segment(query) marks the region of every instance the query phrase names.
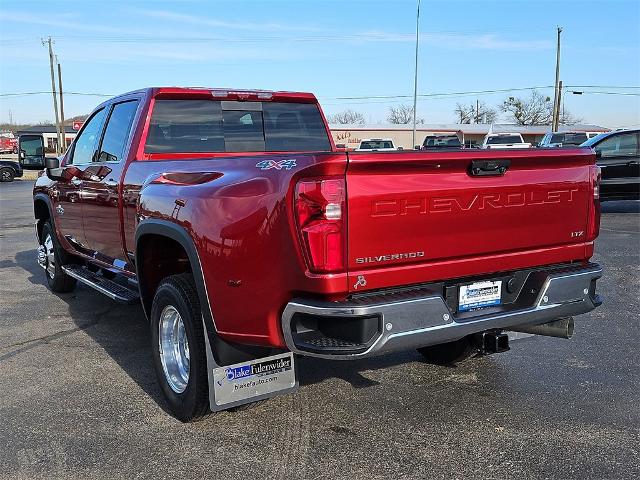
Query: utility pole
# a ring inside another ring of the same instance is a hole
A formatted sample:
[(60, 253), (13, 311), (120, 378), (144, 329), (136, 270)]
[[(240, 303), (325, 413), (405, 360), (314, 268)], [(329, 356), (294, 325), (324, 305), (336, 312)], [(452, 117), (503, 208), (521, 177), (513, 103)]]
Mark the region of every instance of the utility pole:
[(559, 90), (560, 62), (560, 39), (563, 28), (559, 26), (557, 28), (557, 44), (556, 65), (555, 80), (554, 103), (553, 108), (552, 127), (552, 131), (555, 132), (558, 130), (559, 116), (559, 108), (560, 104), (559, 100), (560, 94)]
[(56, 128), (57, 140), (56, 151), (57, 155), (60, 155), (60, 130), (57, 100), (55, 83), (54, 64), (54, 57), (52, 47), (52, 40), (50, 36), (46, 42), (43, 38), (42, 43), (43, 45), (48, 44), (49, 55), (50, 63), (50, 71), (52, 90), (54, 111), (55, 115)]
[(416, 35), (415, 58), (414, 87), (413, 110), (413, 122), (412, 145), (411, 149), (414, 149), (416, 144), (416, 136), (417, 102), (417, 92), (418, 70), (418, 62), (419, 40), (419, 24), (420, 4), (420, 0), (418, 0), (417, 4), (416, 27)]
[(58, 73), (59, 90), (60, 104), (60, 119), (61, 141), (61, 154), (65, 153), (67, 145), (66, 144), (66, 139), (64, 121), (63, 91), (62, 82), (61, 66), (56, 54), (56, 58)]
[(557, 131), (559, 128), (561, 116), (561, 110), (560, 106), (562, 105), (562, 113), (564, 113), (564, 106), (562, 98), (562, 88), (563, 83), (561, 79), (559, 82), (558, 95), (558, 111), (557, 116), (556, 127), (554, 131)]

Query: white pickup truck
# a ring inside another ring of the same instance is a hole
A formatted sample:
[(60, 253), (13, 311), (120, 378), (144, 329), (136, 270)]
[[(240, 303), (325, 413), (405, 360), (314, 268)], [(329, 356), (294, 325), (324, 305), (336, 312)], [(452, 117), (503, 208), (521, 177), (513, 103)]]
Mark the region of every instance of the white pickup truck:
[(401, 149), (395, 147), (392, 139), (386, 138), (372, 138), (370, 139), (365, 139), (361, 140), (359, 147), (354, 150), (356, 151), (395, 151)]
[(531, 144), (524, 142), (521, 134), (517, 133), (493, 133), (485, 135), (481, 149), (506, 149), (531, 148)]

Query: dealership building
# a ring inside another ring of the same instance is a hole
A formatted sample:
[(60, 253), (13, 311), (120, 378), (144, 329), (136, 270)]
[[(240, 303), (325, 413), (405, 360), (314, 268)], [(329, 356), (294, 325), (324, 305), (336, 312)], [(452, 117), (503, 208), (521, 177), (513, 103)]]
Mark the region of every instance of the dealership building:
[[(480, 146), (484, 138), (489, 132), (496, 133), (520, 133), (525, 142), (534, 144), (539, 142), (546, 133), (550, 132), (550, 125), (526, 126), (506, 124), (420, 124), (416, 126), (416, 144), (421, 146), (426, 135), (449, 134), (457, 134), (460, 139), (467, 147)], [(406, 149), (412, 149), (412, 124), (382, 124), (368, 125), (346, 124), (331, 124), (330, 128), (336, 145), (342, 145), (349, 149), (357, 148), (362, 139), (379, 138), (392, 139), (396, 147), (402, 147)], [(560, 131), (594, 132), (599, 133), (608, 131), (609, 129), (595, 125), (573, 125), (560, 127)]]

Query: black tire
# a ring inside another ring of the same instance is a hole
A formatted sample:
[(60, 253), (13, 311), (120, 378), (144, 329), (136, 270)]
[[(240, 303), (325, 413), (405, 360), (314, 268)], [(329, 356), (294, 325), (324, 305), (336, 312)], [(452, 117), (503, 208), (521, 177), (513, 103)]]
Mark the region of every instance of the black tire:
[(474, 344), (473, 340), (469, 337), (465, 337), (455, 341), (441, 344), (424, 347), (417, 349), (420, 354), (430, 363), (438, 365), (454, 365), (463, 361), (478, 353), (478, 349)]
[[(169, 409), (175, 417), (184, 422), (190, 422), (200, 420), (209, 414), (209, 398), (206, 353), (201, 311), (194, 281), (192, 275), (187, 273), (168, 277), (161, 282), (154, 297), (151, 312), (151, 339), (154, 365), (160, 386), (167, 402)], [(174, 390), (167, 379), (161, 358), (160, 335), (159, 331), (162, 311), (167, 307), (172, 307), (179, 313), (185, 330), (189, 354), (189, 365), (188, 380), (182, 393)]]
[(9, 167), (5, 167), (0, 169), (0, 182), (11, 182), (14, 180), (15, 176), (15, 171), (11, 168)]
[[(43, 225), (41, 239), (42, 242), (41, 247), (51, 250), (46, 252), (48, 257), (45, 272), (47, 283), (50, 289), (57, 293), (67, 293), (73, 291), (76, 285), (76, 279), (68, 275), (63, 271), (62, 266), (66, 264), (67, 256), (60, 246), (53, 227), (49, 220)], [(53, 265), (50, 265), (51, 254), (53, 257)], [(46, 239), (51, 238), (51, 245)]]

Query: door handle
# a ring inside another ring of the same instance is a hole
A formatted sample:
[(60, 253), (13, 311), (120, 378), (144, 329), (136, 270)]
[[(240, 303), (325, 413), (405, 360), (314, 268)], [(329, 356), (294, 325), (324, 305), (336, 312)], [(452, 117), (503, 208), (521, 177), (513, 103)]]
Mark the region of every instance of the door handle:
[(116, 180), (112, 179), (109, 179), (105, 181), (105, 185), (111, 187), (116, 187), (118, 186), (118, 182)]

